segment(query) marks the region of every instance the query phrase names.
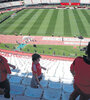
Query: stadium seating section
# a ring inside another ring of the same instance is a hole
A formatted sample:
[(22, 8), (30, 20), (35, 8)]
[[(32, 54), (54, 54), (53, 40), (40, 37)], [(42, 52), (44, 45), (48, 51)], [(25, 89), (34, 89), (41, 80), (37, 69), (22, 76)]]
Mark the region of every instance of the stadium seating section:
[(4, 3), (0, 3), (0, 8), (4, 8), (18, 6), (22, 6), (23, 4), (24, 3), (24, 5), (29, 5), (42, 4), (55, 4), (53, 3), (59, 4), (59, 2), (62, 6), (63, 4), (66, 5), (71, 5), (69, 4), (73, 5), (77, 5), (80, 4), (78, 5), (83, 4), (90, 4), (90, 0), (23, 0), (25, 1), (23, 2), (19, 1), (9, 2)]
[[(48, 59), (41, 58), (40, 63), (43, 66), (48, 70), (44, 71), (43, 69), (43, 76), (44, 76), (41, 82), (40, 82), (43, 87), (43, 89), (40, 88), (36, 89), (30, 87), (30, 84), (32, 76), (31, 65), (32, 67), (32, 61), (31, 56), (16, 55), (9, 53), (0, 52), (0, 54), (7, 58), (8, 62), (16, 66), (16, 69), (12, 69), (11, 67), (12, 74), (7, 76), (10, 82), (11, 92), (10, 92), (12, 100), (44, 100), (68, 100), (69, 96), (73, 90), (73, 78), (71, 73), (70, 72), (70, 66), (72, 62), (72, 61), (61, 60), (51, 59), (50, 58)], [(4, 98), (3, 95), (0, 95), (0, 100), (8, 100)]]

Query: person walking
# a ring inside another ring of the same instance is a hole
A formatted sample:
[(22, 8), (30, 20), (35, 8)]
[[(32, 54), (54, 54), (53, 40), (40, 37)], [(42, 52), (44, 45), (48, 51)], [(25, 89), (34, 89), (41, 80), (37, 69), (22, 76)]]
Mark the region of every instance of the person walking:
[(47, 68), (42, 67), (39, 62), (41, 57), (40, 55), (35, 53), (35, 54), (32, 55), (32, 74), (33, 74), (31, 82), (31, 87), (34, 88), (38, 88), (39, 85), (42, 89), (43, 88), (40, 83), (40, 82), (42, 79), (43, 75), (42, 74), (42, 70), (41, 69), (47, 70), (45, 69)]
[(69, 100), (76, 100), (77, 97), (80, 96), (79, 100), (89, 100), (90, 98), (90, 42), (89, 42), (87, 47), (86, 48), (85, 52), (86, 56), (85, 55), (82, 57), (76, 57), (72, 64), (71, 65), (70, 69), (72, 74), (74, 78), (74, 90), (70, 96)]

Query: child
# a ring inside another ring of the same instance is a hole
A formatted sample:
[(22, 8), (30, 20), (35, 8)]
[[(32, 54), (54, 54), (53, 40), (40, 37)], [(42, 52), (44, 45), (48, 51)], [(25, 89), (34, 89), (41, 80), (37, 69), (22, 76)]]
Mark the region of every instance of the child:
[(45, 70), (47, 69), (43, 67), (42, 67), (39, 62), (41, 57), (40, 55), (35, 53), (35, 54), (32, 55), (32, 62), (33, 60), (32, 65), (32, 74), (33, 74), (31, 82), (31, 87), (34, 88), (38, 88), (38, 84), (42, 89), (42, 87), (40, 83), (41, 79), (42, 81), (42, 73), (41, 68)]

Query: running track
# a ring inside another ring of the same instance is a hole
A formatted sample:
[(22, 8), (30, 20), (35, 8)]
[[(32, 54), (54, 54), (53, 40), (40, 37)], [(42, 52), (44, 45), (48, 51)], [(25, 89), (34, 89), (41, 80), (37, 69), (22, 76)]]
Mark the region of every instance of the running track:
[[(84, 38), (83, 40), (77, 39), (79, 38), (69, 37), (54, 37), (48, 36), (50, 37), (44, 36), (29, 36), (32, 40), (33, 41), (28, 41), (27, 45), (28, 44), (35, 44), (50, 45), (74, 45), (72, 46), (79, 45), (77, 46), (82, 45), (84, 46), (88, 44), (89, 41), (90, 43), (90, 38)], [(28, 37), (26, 36), (22, 36), (8, 35), (0, 35), (0, 43), (10, 43), (14, 44), (19, 43), (25, 43), (25, 41), (23, 41), (23, 37)]]

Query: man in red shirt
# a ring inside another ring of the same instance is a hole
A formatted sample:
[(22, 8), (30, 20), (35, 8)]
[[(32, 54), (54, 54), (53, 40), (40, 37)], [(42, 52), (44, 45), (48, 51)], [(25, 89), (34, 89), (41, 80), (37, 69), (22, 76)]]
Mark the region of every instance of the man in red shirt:
[(89, 42), (87, 47), (86, 48), (86, 52), (85, 52), (87, 56), (79, 57), (75, 58), (74, 62), (71, 64), (71, 68), (70, 68), (72, 75), (73, 73), (74, 79), (74, 90), (72, 94), (70, 96), (69, 100), (76, 100), (76, 99), (80, 94), (80, 96), (79, 100), (89, 100), (90, 98), (90, 42)]
[(33, 60), (32, 67), (32, 74), (33, 74), (31, 82), (31, 87), (34, 88), (38, 88), (38, 84), (42, 89), (41, 83), (40, 85), (41, 78), (42, 80), (42, 75), (41, 68), (45, 70), (47, 69), (43, 67), (39, 64), (39, 63), (41, 56), (40, 55), (35, 53), (35, 54), (32, 55), (32, 62)]
[(4, 90), (4, 97), (6, 98), (10, 98), (10, 86), (9, 82), (7, 78), (7, 74), (11, 74), (11, 70), (10, 70), (9, 66), (13, 68), (14, 70), (15, 68), (15, 66), (8, 63), (7, 59), (0, 55), (0, 88)]

